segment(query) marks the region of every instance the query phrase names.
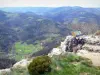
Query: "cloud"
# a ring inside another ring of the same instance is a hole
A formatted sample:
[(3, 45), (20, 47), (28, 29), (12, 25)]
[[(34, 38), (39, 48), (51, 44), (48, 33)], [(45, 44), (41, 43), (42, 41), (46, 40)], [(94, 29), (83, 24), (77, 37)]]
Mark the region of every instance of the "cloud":
[(20, 6), (18, 7), (24, 6), (22, 7), (28, 6), (32, 6), (39, 7), (43, 6), (41, 7), (52, 7), (65, 6), (76, 6), (89, 7), (100, 7), (100, 1), (98, 0), (0, 0), (0, 7), (15, 7), (13, 6), (17, 7)]

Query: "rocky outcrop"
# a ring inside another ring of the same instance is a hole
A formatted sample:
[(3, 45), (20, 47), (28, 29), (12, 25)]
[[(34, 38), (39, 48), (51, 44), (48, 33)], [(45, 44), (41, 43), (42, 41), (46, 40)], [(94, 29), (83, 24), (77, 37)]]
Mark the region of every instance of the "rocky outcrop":
[[(100, 44), (99, 46), (100, 42), (100, 36), (90, 35), (84, 35), (77, 38), (81, 38), (85, 39), (85, 43), (82, 47), (81, 50), (86, 50), (94, 52), (100, 52)], [(65, 40), (62, 42), (61, 43), (59, 47), (58, 48), (54, 48), (51, 52), (51, 53), (48, 54), (52, 56), (53, 55), (59, 55), (65, 53), (67, 50), (66, 51), (67, 43), (72, 41), (70, 40), (74, 37), (72, 36), (67, 36)], [(77, 48), (79, 46), (78, 44)], [(78, 49), (80, 49), (79, 47)]]
[(21, 68), (27, 68), (27, 67), (31, 61), (26, 60), (28, 59), (24, 59), (20, 61), (13, 65), (12, 69), (16, 69), (20, 67)]
[(0, 70), (0, 75), (11, 75), (11, 68), (7, 68), (9, 69), (4, 69)]
[(0, 70), (0, 75), (12, 75), (12, 72), (15, 70), (19, 71), (17, 70), (22, 71), (26, 69), (27, 71), (27, 67), (32, 60), (24, 59), (14, 64), (11, 68), (3, 69)]
[[(80, 50), (80, 48), (77, 48), (78, 50), (76, 54), (80, 56), (88, 58), (92, 60), (93, 64), (93, 65), (98, 66), (100, 66), (100, 36), (92, 35), (84, 35), (77, 38), (81, 38), (85, 39), (85, 43)], [(67, 49), (66, 51), (67, 43), (70, 42), (73, 37), (74, 36), (67, 36), (65, 40), (62, 42), (61, 43), (61, 44), (58, 48), (54, 48), (51, 52), (52, 53), (47, 54), (51, 57), (54, 55), (58, 55), (66, 53)]]
[(57, 48), (53, 48), (49, 54), (47, 55), (51, 57), (54, 55), (58, 55), (67, 53), (66, 52), (66, 50), (67, 42), (72, 41), (70, 40), (74, 37), (70, 35), (68, 36), (66, 36), (65, 40), (62, 42), (61, 43), (59, 47)]
[(96, 45), (85, 44), (82, 48), (83, 49), (85, 49), (91, 52), (96, 52), (100, 53), (100, 46)]
[(85, 35), (80, 37), (85, 39), (87, 44), (96, 45), (100, 45), (100, 36), (92, 35)]

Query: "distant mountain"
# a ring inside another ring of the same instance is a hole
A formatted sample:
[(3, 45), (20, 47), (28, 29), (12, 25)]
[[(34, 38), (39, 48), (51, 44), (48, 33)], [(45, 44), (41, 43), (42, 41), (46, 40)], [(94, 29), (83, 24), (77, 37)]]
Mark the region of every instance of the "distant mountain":
[(0, 10), (7, 12), (11, 12), (16, 13), (14, 12), (21, 13), (32, 12), (40, 14), (43, 14), (44, 12), (48, 12), (48, 11), (53, 9), (54, 8), (46, 7), (2, 7), (4, 8), (0, 8)]
[[(85, 17), (86, 19), (87, 17), (91, 17), (94, 18), (94, 17), (97, 17), (98, 20), (98, 17), (100, 17), (100, 8), (82, 8), (82, 7), (59, 7), (59, 8), (55, 8), (45, 13), (45, 14), (47, 17), (51, 18), (57, 21), (64, 21), (65, 19), (69, 19), (70, 18), (73, 19), (73, 18), (80, 18), (80, 17)], [(99, 16), (97, 17), (97, 16)]]
[[(0, 39), (1, 40), (8, 39), (9, 41), (9, 37), (11, 34), (11, 37), (18, 38), (17, 40), (19, 40), (23, 42), (32, 43), (32, 44), (36, 41), (38, 40), (39, 41), (49, 38), (52, 38), (50, 39), (54, 40), (54, 38), (68, 35), (72, 31), (78, 30), (82, 31), (83, 34), (88, 34), (93, 33), (98, 30), (100, 29), (100, 8), (91, 8), (73, 7), (58, 7), (54, 8), (44, 7), (6, 7), (8, 8), (4, 7), (6, 8), (0, 8), (0, 29), (3, 25), (4, 29), (3, 28), (2, 32), (9, 33), (7, 36), (3, 35), (2, 36), (6, 38), (5, 38)], [(1, 44), (4, 42), (0, 41)], [(8, 28), (8, 32), (7, 30)], [(0, 35), (1, 36), (1, 33)]]
[[(60, 31), (61, 31), (58, 23), (57, 23), (52, 20), (47, 19), (42, 16), (38, 15), (34, 13), (28, 13), (30, 12), (24, 13), (15, 13), (0, 11), (0, 18), (1, 16), (0, 21), (0, 51), (9, 52), (9, 49), (10, 51), (12, 47), (15, 42), (18, 41), (26, 42), (30, 44), (34, 44), (35, 41), (39, 41), (44, 40), (49, 38), (53, 38), (57, 36), (60, 35), (62, 35)], [(56, 36), (54, 36), (55, 34)], [(67, 35), (67, 32), (66, 33)]]
[(59, 7), (61, 8), (56, 8), (48, 12), (46, 12), (44, 16), (47, 18), (51, 19), (62, 24), (71, 30), (79, 30), (83, 32), (84, 33), (88, 33), (86, 32), (90, 33), (93, 32), (91, 33), (96, 32), (94, 31), (100, 28), (100, 20), (99, 22), (100, 18), (100, 8), (89, 8), (75, 7)]

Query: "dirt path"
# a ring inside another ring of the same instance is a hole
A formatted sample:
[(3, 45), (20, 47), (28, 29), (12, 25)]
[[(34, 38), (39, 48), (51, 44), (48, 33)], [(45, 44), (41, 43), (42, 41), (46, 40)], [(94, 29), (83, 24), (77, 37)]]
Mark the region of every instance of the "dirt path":
[(90, 53), (86, 53), (80, 54), (80, 56), (85, 57), (91, 59), (91, 61), (92, 61), (94, 66), (100, 66), (100, 53), (96, 53), (88, 52)]

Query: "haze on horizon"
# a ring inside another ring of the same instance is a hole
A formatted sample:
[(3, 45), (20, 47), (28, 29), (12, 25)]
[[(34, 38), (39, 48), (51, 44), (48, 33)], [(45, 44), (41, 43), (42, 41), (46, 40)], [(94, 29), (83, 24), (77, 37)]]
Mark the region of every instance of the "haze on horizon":
[(100, 0), (0, 0), (0, 7), (56, 7), (69, 6), (75, 6), (88, 7), (100, 7)]

